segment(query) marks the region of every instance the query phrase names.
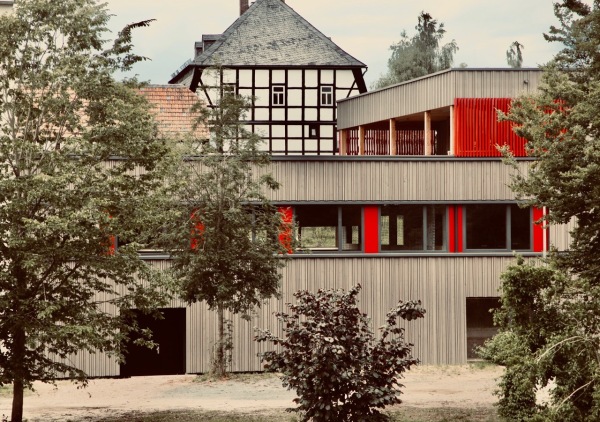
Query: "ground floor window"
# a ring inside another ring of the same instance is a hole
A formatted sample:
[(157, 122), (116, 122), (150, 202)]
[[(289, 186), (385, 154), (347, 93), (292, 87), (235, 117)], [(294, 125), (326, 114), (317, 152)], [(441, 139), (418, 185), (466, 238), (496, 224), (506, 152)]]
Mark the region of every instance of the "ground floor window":
[(478, 358), (476, 351), (477, 347), (483, 345), (485, 341), (491, 338), (497, 333), (498, 329), (493, 323), (493, 315), (492, 310), (499, 308), (500, 304), (498, 297), (467, 297), (466, 302), (467, 346), (467, 359), (473, 359)]

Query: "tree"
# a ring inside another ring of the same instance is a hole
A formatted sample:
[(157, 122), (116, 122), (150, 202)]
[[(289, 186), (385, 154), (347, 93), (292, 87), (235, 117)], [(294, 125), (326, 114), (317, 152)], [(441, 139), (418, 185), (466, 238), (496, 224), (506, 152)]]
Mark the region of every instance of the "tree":
[[(23, 415), (23, 391), (35, 380), (50, 382), (61, 373), (85, 381), (85, 373), (71, 365), (69, 357), (78, 351), (105, 352), (121, 357), (120, 344), (132, 329), (123, 323), (120, 311), (131, 308), (149, 309), (162, 298), (154, 287), (159, 278), (138, 257), (135, 244), (116, 252), (110, 248), (111, 237), (135, 228), (149, 216), (148, 207), (161, 180), (163, 158), (168, 152), (165, 142), (158, 138), (147, 104), (133, 89), (135, 82), (117, 83), (111, 75), (117, 70), (125, 70), (141, 58), (131, 52), (131, 30), (148, 22), (133, 24), (124, 29), (109, 48), (103, 50), (108, 12), (93, 0), (19, 0), (13, 13), (0, 18), (0, 194), (0, 384), (13, 383), (12, 422), (21, 422)], [(109, 157), (119, 157), (109, 165)]]
[(201, 122), (206, 125), (210, 133), (209, 139), (193, 139), (188, 150), (184, 152), (188, 164), (176, 178), (181, 182), (173, 197), (181, 204), (178, 216), (165, 231), (164, 240), (173, 257), (173, 269), (181, 290), (182, 297), (190, 303), (204, 301), (218, 313), (218, 338), (213, 355), (211, 372), (216, 376), (225, 376), (227, 368), (226, 352), (232, 346), (226, 337), (225, 309), (236, 314), (244, 314), (278, 293), (280, 275), (278, 270), (284, 265), (283, 255), (288, 251), (277, 241), (283, 224), (278, 211), (266, 197), (264, 192), (278, 188), (278, 183), (268, 174), (259, 176), (253, 173), (271, 162), (268, 153), (261, 151), (262, 139), (245, 128), (242, 122), (246, 111), (251, 105), (250, 99), (235, 95), (221, 83), (224, 70), (218, 67), (211, 71), (218, 81), (209, 91), (219, 95), (213, 108), (199, 107), (202, 112)]
[(446, 31), (443, 22), (439, 24), (430, 14), (423, 11), (418, 17), (417, 33), (410, 39), (405, 31), (401, 31), (401, 39), (398, 43), (391, 46), (392, 54), (388, 62), (388, 72), (375, 83), (374, 88), (380, 88), (412, 79), (452, 67), (455, 53), (459, 50), (455, 40), (440, 47), (440, 43)]
[[(535, 265), (526, 265), (520, 261), (508, 268), (503, 277), (501, 310), (496, 317), (504, 337), (514, 339), (505, 345), (496, 337), (490, 346), (501, 355), (513, 344), (521, 344), (520, 359), (506, 359), (507, 371), (501, 386), (500, 414), (522, 420), (580, 421), (600, 419), (600, 256), (600, 190), (600, 72), (600, 4), (596, 0), (592, 8), (578, 0), (566, 0), (555, 5), (555, 12), (561, 23), (561, 28), (552, 27), (546, 38), (550, 41), (559, 41), (565, 46), (545, 69), (540, 90), (536, 95), (519, 98), (513, 102), (510, 113), (503, 117), (515, 123), (515, 131), (526, 139), (531, 154), (538, 157), (526, 175), (516, 175), (512, 188), (527, 204), (549, 209), (545, 224), (564, 224), (574, 220), (578, 223), (571, 232), (572, 240), (568, 251), (551, 254), (548, 260)], [(551, 379), (554, 383), (550, 406), (542, 407), (534, 404), (537, 387), (547, 385)], [(517, 403), (525, 394), (529, 403), (517, 418)]]
[(300, 405), (295, 409), (288, 410), (302, 413), (302, 421), (347, 421), (386, 420), (386, 416), (377, 411), (385, 406), (402, 403), (398, 396), (403, 385), (398, 382), (403, 373), (419, 362), (411, 354), (412, 344), (404, 342), (404, 329), (397, 326), (398, 317), (408, 321), (423, 317), (425, 313), (420, 302), (401, 302), (387, 313), (386, 324), (380, 327), (379, 339), (374, 337), (368, 317), (357, 308), (357, 297), (362, 287), (358, 285), (347, 292), (331, 290), (320, 290), (315, 294), (305, 291), (295, 292), (297, 304), (288, 304), (291, 313), (275, 313), (277, 319), (283, 323), (284, 338), (278, 337), (268, 331), (257, 331), (256, 340), (260, 342), (269, 342), (279, 347), (281, 351), (268, 351), (262, 355), (266, 370), (281, 372), (284, 386), (296, 390), (299, 398), (293, 400)]
[(515, 68), (521, 68), (523, 60), (522, 54), (522, 50), (525, 47), (517, 41), (515, 41), (510, 45), (508, 50), (506, 51), (506, 55), (507, 63), (510, 67)]

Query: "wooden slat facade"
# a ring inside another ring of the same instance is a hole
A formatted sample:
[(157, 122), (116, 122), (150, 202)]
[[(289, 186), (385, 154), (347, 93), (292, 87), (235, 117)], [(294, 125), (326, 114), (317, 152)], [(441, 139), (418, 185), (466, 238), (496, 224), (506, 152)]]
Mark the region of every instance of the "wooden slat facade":
[[(421, 300), (427, 311), (425, 319), (405, 324), (407, 339), (415, 344), (415, 355), (425, 364), (464, 364), (467, 358), (466, 329), (466, 297), (493, 297), (499, 295), (500, 273), (515, 259), (511, 257), (478, 256), (454, 256), (445, 257), (375, 257), (371, 258), (349, 257), (323, 258), (319, 257), (291, 259), (282, 271), (281, 300), (272, 299), (254, 313), (250, 321), (237, 317), (232, 318), (234, 322), (232, 371), (258, 371), (262, 369), (257, 353), (267, 350), (267, 346), (253, 341), (255, 326), (281, 334), (281, 329), (272, 313), (288, 309), (284, 304), (294, 302), (293, 293), (302, 289), (316, 291), (321, 288), (341, 288), (346, 290), (359, 283), (364, 287), (359, 297), (361, 310), (369, 314), (375, 329), (383, 324), (386, 312), (400, 300)], [(217, 335), (216, 313), (208, 310), (205, 304), (195, 304), (187, 307), (186, 338), (186, 373), (201, 373), (209, 370), (211, 349)], [(119, 367), (114, 360), (102, 354), (94, 355), (81, 353), (72, 359), (80, 367), (86, 369), (91, 377), (119, 376)], [(152, 265), (162, 266), (162, 262), (156, 261)], [(184, 305), (173, 303), (174, 308)]]
[(540, 69), (470, 69), (449, 69), (409, 81), (342, 100), (338, 101), (338, 129), (344, 129), (372, 123), (446, 107), (452, 106), (455, 98), (499, 98), (508, 97), (512, 98), (524, 93), (533, 93), (539, 85), (542, 73)]

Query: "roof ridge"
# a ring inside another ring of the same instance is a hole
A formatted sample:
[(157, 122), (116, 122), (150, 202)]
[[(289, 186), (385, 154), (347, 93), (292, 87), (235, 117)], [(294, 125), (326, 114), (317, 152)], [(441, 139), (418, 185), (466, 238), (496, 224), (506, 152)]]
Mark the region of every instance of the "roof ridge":
[[(265, 17), (259, 14), (262, 10), (264, 16), (273, 16), (264, 12), (266, 6), (276, 5), (284, 11), (283, 18), (289, 25), (298, 27), (303, 26), (309, 35), (308, 39), (293, 38), (298, 34), (282, 32), (278, 33), (288, 35), (293, 42), (289, 45), (285, 44), (283, 36), (260, 46), (260, 42), (265, 43), (264, 39), (260, 40), (260, 34), (253, 38), (249, 37), (243, 40), (248, 42), (247, 51), (251, 51), (254, 46), (256, 52), (258, 48), (262, 46), (262, 52), (271, 50), (271, 56), (263, 63), (240, 63), (244, 64), (275, 64), (278, 59), (286, 60), (305, 59), (306, 63), (287, 63), (285, 64), (311, 65), (316, 63), (307, 59), (312, 54), (301, 50), (299, 55), (289, 54), (290, 48), (297, 52), (299, 46), (308, 42), (317, 40), (317, 46), (322, 50), (318, 57), (323, 60), (321, 65), (362, 67), (366, 69), (366, 65), (345, 51), (303, 17), (284, 1), (278, 0), (256, 0), (249, 8), (230, 25), (212, 45), (194, 59), (193, 64), (198, 65), (211, 65), (221, 61), (225, 66), (228, 56), (228, 50), (235, 50), (233, 42), (236, 31), (242, 31), (241, 33), (252, 33), (252, 28), (248, 29), (247, 21), (254, 18), (260, 22)], [(238, 54), (229, 53), (234, 59), (244, 61)], [(246, 56), (246, 61), (251, 61), (256, 56), (250, 55), (251, 57)], [(226, 50), (223, 55), (218, 54), (222, 47)], [(278, 13), (276, 17), (281, 17), (283, 13)], [(280, 22), (274, 21), (280, 25), (285, 25)], [(326, 50), (331, 51), (323, 55)], [(282, 53), (287, 51), (287, 55)]]

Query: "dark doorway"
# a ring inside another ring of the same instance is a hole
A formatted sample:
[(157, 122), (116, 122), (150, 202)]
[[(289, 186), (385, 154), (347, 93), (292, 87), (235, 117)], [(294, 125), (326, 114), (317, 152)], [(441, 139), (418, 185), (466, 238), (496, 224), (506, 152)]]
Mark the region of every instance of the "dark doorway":
[(493, 314), (489, 311), (500, 307), (499, 298), (495, 297), (479, 298), (466, 298), (467, 336), (467, 358), (472, 359), (479, 358), (474, 350), (478, 346), (482, 346), (486, 340), (491, 338), (497, 333), (498, 329), (493, 323)]
[(146, 315), (136, 310), (131, 310), (131, 318), (136, 319), (141, 329), (150, 329), (152, 333), (152, 340), (159, 345), (152, 349), (132, 343), (140, 336), (134, 333), (125, 345), (126, 357), (126, 362), (121, 365), (121, 376), (128, 377), (133, 376), (166, 375), (185, 374), (185, 342), (186, 312), (184, 308), (175, 309), (160, 309), (164, 319), (157, 319), (150, 315)]

